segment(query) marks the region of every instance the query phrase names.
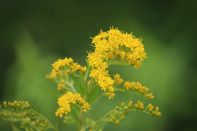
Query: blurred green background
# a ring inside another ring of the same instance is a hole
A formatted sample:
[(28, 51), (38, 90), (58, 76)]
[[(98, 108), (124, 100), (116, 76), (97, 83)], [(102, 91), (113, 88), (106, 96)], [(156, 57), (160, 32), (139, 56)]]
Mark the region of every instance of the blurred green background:
[[(50, 71), (52, 62), (58, 58), (73, 57), (78, 63), (85, 64), (85, 59), (88, 50), (92, 50), (90, 37), (96, 35), (100, 29), (107, 30), (110, 26), (114, 26), (126, 32), (133, 32), (135, 36), (142, 37), (148, 57), (139, 71), (130, 67), (112, 67), (111, 71), (120, 73), (125, 79), (132, 80), (138, 80), (149, 87), (155, 93), (156, 99), (152, 102), (160, 106), (163, 116), (158, 118), (150, 116), (141, 112), (131, 112), (123, 122), (119, 125), (109, 125), (104, 129), (107, 131), (171, 131), (197, 131), (197, 95), (197, 45), (196, 41), (197, 35), (197, 0), (167, 0), (163, 1), (155, 0), (108, 0), (110, 1), (102, 0), (97, 1), (91, 0), (33, 0), (29, 1), (25, 0), (0, 0), (0, 101), (7, 100), (28, 100), (34, 107), (34, 108), (42, 113), (53, 122), (59, 122), (58, 126), (62, 130), (74, 130), (73, 126), (66, 125), (60, 120), (55, 117), (54, 112), (56, 109), (56, 100), (58, 96), (57, 92), (53, 84), (45, 78), (46, 74)], [(115, 99), (105, 106), (93, 109), (94, 116), (99, 116), (106, 109), (111, 109), (113, 104), (118, 102)], [(7, 122), (0, 122), (0, 131), (12, 130)], [(125, 99), (121, 96), (120, 99)]]

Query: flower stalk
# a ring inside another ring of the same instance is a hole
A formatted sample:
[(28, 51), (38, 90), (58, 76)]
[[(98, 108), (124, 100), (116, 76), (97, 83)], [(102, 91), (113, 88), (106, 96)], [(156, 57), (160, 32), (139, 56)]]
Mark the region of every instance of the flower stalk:
[[(92, 38), (92, 44), (95, 50), (93, 52), (89, 52), (86, 60), (87, 64), (86, 66), (82, 66), (77, 63), (76, 64), (72, 58), (66, 58), (58, 60), (52, 64), (53, 69), (48, 78), (63, 80), (65, 81), (65, 85), (61, 88), (65, 100), (60, 102), (63, 104), (68, 104), (67, 106), (63, 106), (58, 102), (59, 107), (57, 112), (61, 110), (61, 115), (56, 115), (61, 117), (69, 115), (71, 111), (73, 106), (75, 106), (79, 113), (78, 115), (78, 121), (74, 122), (79, 126), (79, 130), (84, 131), (88, 130), (92, 131), (102, 130), (105, 124), (112, 122), (118, 124), (126, 115), (131, 110), (140, 110), (146, 113), (156, 116), (160, 116), (161, 114), (158, 107), (151, 104), (151, 102), (145, 109), (145, 104), (139, 100), (134, 103), (130, 102), (126, 104), (124, 102), (107, 113), (102, 117), (98, 120), (94, 120), (88, 117), (87, 117), (86, 113), (94, 106), (101, 97), (107, 96), (109, 99), (109, 101), (114, 98), (117, 92), (121, 93), (130, 92), (136, 92), (140, 95), (145, 97), (150, 100), (154, 98), (154, 96), (150, 89), (146, 87), (139, 82), (125, 80), (117, 73), (112, 75), (108, 70), (110, 66), (117, 65), (123, 65), (121, 66), (130, 65), (136, 68), (140, 68), (144, 60), (147, 56), (141, 39), (137, 38), (131, 34), (123, 32), (116, 28), (110, 28), (110, 30), (105, 32), (101, 31), (99, 34)], [(67, 96), (69, 88), (66, 84), (68, 81), (72, 81), (74, 85), (72, 90), (74, 91), (71, 96)], [(74, 93), (78, 93), (80, 100), (75, 100)], [(66, 80), (63, 78), (67, 78)]]
[[(154, 95), (150, 89), (139, 82), (129, 81), (121, 77), (121, 75), (117, 73), (112, 74), (109, 70), (110, 66), (116, 65), (129, 66), (139, 69), (147, 56), (145, 49), (141, 39), (135, 37), (133, 34), (124, 32), (112, 27), (107, 31), (100, 31), (100, 33), (92, 38), (92, 46), (94, 47), (94, 51), (88, 53), (86, 60), (87, 65), (83, 66), (77, 63), (71, 58), (59, 59), (52, 64), (52, 69), (50, 74), (46, 77), (56, 83), (57, 90), (62, 93), (57, 100), (58, 107), (55, 113), (56, 117), (63, 119), (64, 122), (68, 124), (73, 124), (77, 126), (79, 131), (102, 131), (108, 123), (119, 124), (127, 115), (131, 111), (141, 111), (149, 114), (153, 116), (161, 116), (160, 108), (150, 103), (146, 103), (140, 99), (133, 101), (132, 98), (133, 92), (137, 93), (140, 96), (150, 100), (154, 99)], [(57, 128), (51, 124), (51, 122), (38, 113), (31, 109), (28, 102), (20, 101), (16, 101), (12, 102), (5, 102), (0, 105), (0, 119), (7, 120), (13, 123), (16, 122), (22, 122), (20, 127), (26, 130), (37, 131), (50, 129), (57, 130)], [(90, 115), (89, 112), (98, 102), (103, 97), (107, 97), (109, 102), (113, 99), (116, 99), (116, 93), (124, 95), (127, 91), (131, 97), (126, 101), (119, 103), (112, 109), (104, 114), (98, 119), (94, 121), (94, 116)], [(14, 128), (15, 125), (11, 124)]]

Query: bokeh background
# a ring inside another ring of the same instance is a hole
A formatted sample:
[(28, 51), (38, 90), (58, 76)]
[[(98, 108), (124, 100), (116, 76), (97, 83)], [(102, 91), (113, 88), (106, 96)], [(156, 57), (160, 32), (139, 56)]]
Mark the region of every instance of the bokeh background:
[[(104, 130), (113, 131), (175, 131), (197, 131), (197, 74), (197, 45), (196, 41), (197, 35), (197, 0), (167, 0), (163, 1), (153, 0), (101, 0), (97, 1), (91, 0), (15, 0), (0, 0), (0, 101), (7, 100), (28, 100), (34, 107), (34, 108), (42, 113), (53, 122), (59, 122), (58, 126), (62, 130), (76, 130), (72, 126), (66, 125), (60, 120), (55, 117), (54, 112), (56, 109), (56, 100), (58, 96), (57, 92), (53, 84), (45, 78), (46, 74), (50, 71), (52, 62), (58, 58), (73, 57), (79, 64), (85, 64), (85, 59), (88, 50), (92, 50), (90, 37), (96, 35), (100, 29), (108, 30), (111, 25), (127, 32), (132, 32), (135, 36), (143, 38), (143, 42), (148, 55), (148, 57), (139, 71), (131, 67), (112, 67), (111, 71), (120, 73), (125, 79), (132, 80), (138, 80), (149, 87), (155, 93), (156, 99), (152, 102), (160, 106), (163, 116), (158, 118), (150, 116), (141, 112), (131, 112), (123, 122), (119, 125), (108, 125)], [(98, 116), (106, 109), (110, 109), (116, 101), (115, 99), (113, 102), (100, 105), (93, 113)], [(0, 130), (4, 131), (11, 130), (9, 124), (5, 122), (0, 122)], [(122, 96), (118, 98), (124, 99)]]

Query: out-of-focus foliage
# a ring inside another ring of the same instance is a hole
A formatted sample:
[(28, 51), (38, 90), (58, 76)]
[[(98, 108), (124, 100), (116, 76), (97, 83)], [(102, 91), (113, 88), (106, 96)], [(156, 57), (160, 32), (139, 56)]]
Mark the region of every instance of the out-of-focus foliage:
[[(120, 69), (120, 74), (125, 78), (132, 80), (138, 80), (147, 85), (156, 95), (155, 102), (161, 107), (163, 115), (161, 118), (153, 118), (140, 113), (131, 112), (129, 116), (118, 126), (108, 126), (106, 130), (122, 130), (127, 131), (134, 130), (145, 131), (143, 130), (162, 131), (186, 130), (196, 131), (197, 113), (196, 114), (197, 103), (196, 90), (197, 83), (196, 78), (197, 68), (196, 36), (197, 32), (197, 2), (194, 0), (182, 1), (178, 0), (156, 1), (140, 1), (136, 0), (110, 1), (94, 1), (90, 0), (86, 1), (69, 0), (61, 1), (39, 1), (41, 0), (27, 1), (1, 0), (0, 5), (0, 86), (0, 101), (17, 99), (29, 100), (32, 104), (37, 106), (35, 108), (53, 121), (56, 121), (55, 115), (49, 112), (54, 112), (56, 108), (56, 99), (58, 94), (56, 94), (52, 84), (45, 79), (45, 76), (49, 70), (49, 64), (57, 58), (62, 58), (66, 56), (72, 56), (77, 62), (82, 63), (83, 59), (87, 54), (84, 50), (88, 50), (89, 45), (91, 41), (88, 37), (92, 37), (101, 28), (106, 29), (110, 26), (116, 26), (128, 32), (135, 32), (135, 35), (143, 37), (143, 42), (148, 55), (147, 59), (140, 70), (118, 67), (120, 66), (110, 68), (111, 72), (116, 72)], [(112, 104), (105, 103), (102, 99), (99, 104), (106, 106), (104, 111), (100, 106), (95, 108), (91, 111), (95, 118), (118, 103), (119, 102), (113, 99)], [(11, 129), (6, 123), (0, 122), (0, 129), (5, 130)], [(73, 129), (71, 126), (67, 127), (59, 125), (62, 130), (68, 129), (69, 130)], [(126, 95), (120, 99), (125, 99)]]
[(16, 130), (23, 129), (26, 131), (38, 131), (51, 129), (56, 130), (56, 129), (48, 119), (47, 119), (40, 114), (36, 112), (36, 111), (32, 109), (27, 101), (18, 101), (8, 102), (4, 101), (4, 102), (0, 104), (0, 119), (11, 123), (13, 130)]

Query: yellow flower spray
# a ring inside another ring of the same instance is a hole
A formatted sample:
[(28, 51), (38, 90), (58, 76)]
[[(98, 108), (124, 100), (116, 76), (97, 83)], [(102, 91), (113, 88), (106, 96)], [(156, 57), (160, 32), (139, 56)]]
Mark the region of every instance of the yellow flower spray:
[[(158, 107), (151, 104), (146, 105), (140, 100), (133, 102), (130, 99), (127, 104), (123, 102), (110, 111), (105, 115), (98, 120), (94, 120), (85, 117), (85, 113), (87, 112), (104, 93), (109, 99), (109, 100), (114, 98), (117, 92), (123, 93), (129, 91), (133, 91), (149, 99), (153, 99), (154, 97), (152, 92), (148, 88), (144, 86), (139, 82), (124, 80), (118, 73), (111, 75), (108, 70), (111, 65), (130, 65), (136, 68), (140, 68), (142, 63), (147, 56), (142, 43), (142, 40), (135, 37), (131, 34), (125, 33), (116, 28), (110, 28), (110, 30), (105, 32), (101, 31), (99, 34), (92, 38), (92, 44), (94, 48), (94, 52), (89, 52), (87, 58), (87, 66), (82, 66), (76, 63), (74, 63), (72, 58), (66, 58), (58, 60), (52, 64), (53, 70), (47, 77), (53, 80), (57, 83), (57, 89), (63, 91), (63, 95), (58, 99), (58, 103), (59, 107), (56, 112), (56, 116), (64, 119), (69, 123), (71, 121), (79, 126), (79, 130), (84, 131), (89, 130), (93, 130), (95, 131), (103, 129), (106, 123), (111, 122), (118, 124), (126, 115), (130, 110), (140, 110), (146, 113), (156, 116), (160, 116), (161, 114)], [(101, 92), (96, 92), (100, 88)], [(95, 93), (94, 97), (90, 96)], [(99, 124), (103, 126), (98, 127)]]
[[(126, 102), (122, 102), (99, 119), (98, 120), (94, 120), (86, 115), (102, 96), (105, 96), (109, 98), (109, 100), (114, 99), (117, 93), (136, 92), (140, 95), (150, 100), (154, 98), (154, 96), (150, 89), (143, 85), (139, 82), (124, 80), (119, 73), (111, 74), (110, 75), (109, 68), (112, 65), (130, 65), (136, 68), (140, 68), (144, 60), (147, 56), (141, 39), (135, 37), (131, 34), (123, 32), (116, 28), (110, 28), (110, 30), (105, 32), (101, 31), (99, 34), (92, 38), (92, 44), (94, 48), (94, 51), (88, 53), (86, 66), (82, 66), (74, 62), (72, 58), (59, 59), (52, 64), (52, 69), (51, 73), (46, 78), (53, 80), (57, 85), (57, 90), (61, 91), (62, 95), (57, 99), (58, 108), (55, 113), (56, 116), (64, 120), (64, 122), (78, 126), (79, 131), (100, 131), (104, 128), (107, 123), (111, 123), (118, 124), (124, 119), (129, 112), (133, 110), (137, 110), (142, 111), (149, 114), (153, 116), (160, 116), (161, 114), (158, 107), (150, 103), (146, 104), (140, 100), (134, 101), (130, 99)], [(3, 103), (4, 107), (8, 106), (13, 108), (14, 107), (20, 108), (20, 110), (26, 110), (26, 107), (30, 107), (27, 103), (23, 102), (15, 102), (13, 103)], [(58, 130), (56, 128), (52, 127), (54, 130)], [(1, 109), (0, 114), (1, 116)]]

